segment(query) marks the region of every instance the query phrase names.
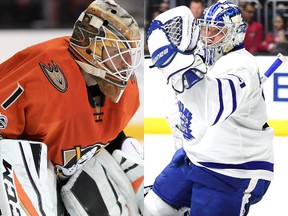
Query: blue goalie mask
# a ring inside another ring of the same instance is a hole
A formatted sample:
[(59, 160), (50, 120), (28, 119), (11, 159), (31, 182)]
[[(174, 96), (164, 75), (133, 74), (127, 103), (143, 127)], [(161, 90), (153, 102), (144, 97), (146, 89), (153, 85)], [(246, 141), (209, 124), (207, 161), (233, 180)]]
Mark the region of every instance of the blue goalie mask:
[(205, 60), (207, 65), (213, 65), (220, 57), (234, 49), (244, 47), (244, 39), (246, 31), (246, 26), (241, 15), (241, 12), (238, 6), (229, 2), (224, 0), (220, 0), (215, 4), (205, 9), (202, 16), (198, 21), (201, 29), (201, 44), (203, 48)]

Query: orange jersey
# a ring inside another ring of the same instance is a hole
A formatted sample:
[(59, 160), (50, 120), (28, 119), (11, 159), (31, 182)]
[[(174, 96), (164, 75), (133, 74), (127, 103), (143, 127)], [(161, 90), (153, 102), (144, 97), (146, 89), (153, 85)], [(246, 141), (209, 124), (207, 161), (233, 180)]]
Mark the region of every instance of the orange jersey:
[(48, 157), (54, 164), (66, 170), (66, 174), (73, 174), (77, 161), (80, 164), (113, 139), (125, 128), (139, 106), (139, 94), (137, 82), (130, 79), (126, 88), (119, 102), (116, 104), (107, 99), (102, 107), (97, 105), (97, 101), (95, 101), (96, 106), (92, 106), (85, 82), (78, 65), (68, 52), (69, 41), (70, 37), (61, 37), (24, 49), (0, 65), (0, 133), (4, 138), (32, 140), (44, 142), (48, 148)]

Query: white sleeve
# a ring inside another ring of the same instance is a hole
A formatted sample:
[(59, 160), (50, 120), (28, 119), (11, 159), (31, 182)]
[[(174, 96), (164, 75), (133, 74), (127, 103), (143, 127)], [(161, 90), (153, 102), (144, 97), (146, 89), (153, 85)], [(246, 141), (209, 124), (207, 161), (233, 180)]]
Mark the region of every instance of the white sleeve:
[[(206, 77), (190, 89), (179, 95), (179, 99), (183, 105), (183, 113), (187, 107), (194, 119), (208, 126), (211, 126), (220, 123), (226, 119), (236, 111), (242, 108), (243, 104), (249, 104), (254, 99), (252, 94), (259, 95), (259, 91), (262, 91), (257, 67), (249, 66), (250, 65), (240, 67), (236, 64), (234, 66), (220, 59), (217, 66), (215, 65)], [(225, 64), (226, 68), (221, 67), (221, 64)], [(263, 98), (257, 98), (255, 99), (259, 100)]]

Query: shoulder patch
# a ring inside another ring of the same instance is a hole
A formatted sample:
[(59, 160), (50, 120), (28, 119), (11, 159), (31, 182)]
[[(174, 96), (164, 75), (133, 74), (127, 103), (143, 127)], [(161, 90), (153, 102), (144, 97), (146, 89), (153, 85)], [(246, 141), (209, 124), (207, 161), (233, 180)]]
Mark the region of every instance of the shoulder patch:
[(52, 65), (49, 62), (48, 65), (43, 64), (45, 63), (40, 62), (39, 64), (42, 70), (49, 81), (57, 90), (63, 93), (67, 90), (68, 86), (68, 84), (65, 76), (63, 72), (59, 66), (53, 60), (51, 61)]

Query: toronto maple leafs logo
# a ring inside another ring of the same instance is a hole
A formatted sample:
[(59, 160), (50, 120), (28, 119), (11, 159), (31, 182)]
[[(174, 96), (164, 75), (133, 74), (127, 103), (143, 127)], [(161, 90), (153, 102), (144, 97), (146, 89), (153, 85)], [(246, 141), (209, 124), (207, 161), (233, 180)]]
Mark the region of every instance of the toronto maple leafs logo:
[(42, 70), (49, 81), (56, 89), (63, 93), (64, 92), (67, 90), (68, 86), (66, 78), (63, 72), (59, 66), (52, 60), (51, 63), (53, 64), (48, 63), (48, 65), (43, 64), (45, 63), (40, 62), (39, 64)]
[(187, 140), (195, 139), (194, 138), (193, 134), (192, 136), (192, 131), (190, 127), (192, 119), (192, 114), (187, 108), (186, 109), (184, 105), (180, 100), (178, 103), (179, 113), (180, 111), (181, 128), (179, 128), (182, 132), (183, 133), (183, 137)]
[(7, 126), (8, 120), (6, 116), (1, 114), (0, 112), (0, 129), (5, 129)]

